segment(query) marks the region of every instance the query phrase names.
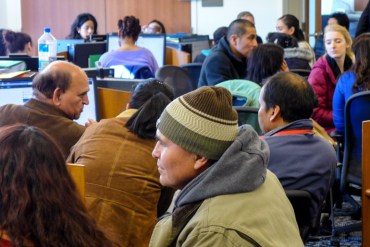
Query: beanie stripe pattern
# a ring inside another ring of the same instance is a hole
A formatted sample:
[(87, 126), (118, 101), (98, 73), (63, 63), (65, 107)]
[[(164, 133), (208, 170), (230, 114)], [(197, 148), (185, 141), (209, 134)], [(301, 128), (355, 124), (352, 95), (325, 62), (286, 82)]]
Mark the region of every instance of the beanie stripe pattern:
[(226, 89), (218, 87), (202, 87), (176, 99), (168, 105), (162, 114), (157, 124), (159, 131), (165, 136), (173, 142), (190, 152), (215, 160), (219, 159), (224, 152), (236, 138), (238, 126), (237, 121), (237, 113), (232, 107), (232, 96)]

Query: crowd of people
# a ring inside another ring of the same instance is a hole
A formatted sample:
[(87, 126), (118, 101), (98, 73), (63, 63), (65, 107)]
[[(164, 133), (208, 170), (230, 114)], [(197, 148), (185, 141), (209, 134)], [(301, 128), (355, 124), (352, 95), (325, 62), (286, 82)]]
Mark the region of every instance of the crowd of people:
[[(87, 74), (79, 67), (66, 61), (54, 61), (36, 75), (32, 82), (33, 97), (23, 105), (0, 105), (0, 246), (202, 246), (304, 246), (306, 229), (297, 223), (295, 213), (286, 194), (287, 190), (307, 190), (313, 199), (309, 210), (311, 219), (319, 218), (330, 190), (335, 183), (337, 156), (332, 144), (315, 131), (316, 125), (328, 132), (344, 133), (344, 106), (349, 97), (358, 92), (369, 90), (370, 33), (359, 34), (353, 41), (348, 30), (348, 22), (342, 14), (334, 13), (324, 30), (325, 55), (316, 58), (300, 27), (300, 22), (294, 15), (286, 14), (276, 20), (276, 32), (270, 33), (265, 44), (258, 35), (253, 14), (244, 10), (229, 25), (218, 28), (214, 33), (214, 42), (211, 49), (203, 52), (198, 58), (202, 65), (197, 88), (176, 98), (173, 89), (166, 82), (154, 78), (158, 65), (152, 53), (147, 49), (135, 45), (140, 33), (166, 33), (163, 23), (155, 19), (143, 26), (135, 16), (126, 16), (118, 21), (119, 48), (102, 55), (99, 61), (103, 67), (137, 66), (147, 68), (150, 78), (141, 81), (133, 89), (125, 110), (116, 117), (95, 122), (92, 118), (83, 126), (76, 122), (88, 101), (89, 84)], [(1, 29), (2, 54), (17, 53), (32, 54), (32, 39), (25, 33)], [(68, 39), (87, 39), (98, 32), (98, 24), (94, 16), (83, 12), (73, 22)], [(66, 167), (67, 162), (85, 165), (86, 189), (85, 198), (81, 199)], [(240, 104), (258, 108), (257, 126), (238, 124), (238, 114), (234, 107)], [(309, 70), (309, 75), (304, 77), (294, 72), (296, 68)], [(356, 172), (361, 176), (361, 168)]]

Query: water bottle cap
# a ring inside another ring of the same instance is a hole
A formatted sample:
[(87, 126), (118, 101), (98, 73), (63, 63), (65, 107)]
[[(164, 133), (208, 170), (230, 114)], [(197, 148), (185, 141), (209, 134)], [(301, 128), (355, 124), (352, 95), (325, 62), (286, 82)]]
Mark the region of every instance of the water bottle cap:
[(50, 33), (50, 28), (49, 27), (45, 27), (44, 30), (44, 32), (49, 33)]

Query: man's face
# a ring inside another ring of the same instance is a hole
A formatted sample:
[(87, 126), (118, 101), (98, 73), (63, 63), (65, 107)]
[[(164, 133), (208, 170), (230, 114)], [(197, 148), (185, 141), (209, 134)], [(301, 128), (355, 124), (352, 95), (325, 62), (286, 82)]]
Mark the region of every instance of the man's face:
[(272, 107), (268, 110), (266, 108), (266, 104), (264, 100), (263, 99), (264, 91), (264, 87), (263, 87), (260, 93), (259, 99), (260, 107), (258, 113), (258, 117), (259, 125), (261, 129), (264, 133), (266, 133), (275, 128), (272, 126), (271, 119), (270, 119), (273, 114), (273, 110), (274, 111)]
[(59, 103), (58, 108), (64, 112), (72, 119), (77, 119), (79, 118), (84, 106), (85, 105), (89, 104), (89, 100), (87, 94), (89, 90), (89, 85), (87, 76), (83, 73), (79, 72), (80, 73), (72, 73), (72, 80), (70, 86), (64, 93), (62, 91), (59, 97)]
[(168, 139), (157, 130), (156, 136), (158, 140), (154, 149), (152, 153), (152, 156), (157, 159), (157, 163), (158, 169), (160, 176), (160, 183), (164, 186), (171, 187), (177, 189), (181, 189), (191, 180), (199, 174), (194, 167), (196, 160), (197, 156), (185, 150), (179, 146)]
[(247, 27), (246, 29), (246, 33), (240, 37), (237, 37), (235, 41), (235, 48), (243, 57), (247, 57), (249, 54), (257, 45), (256, 37), (257, 37), (256, 33), (256, 29), (252, 27)]

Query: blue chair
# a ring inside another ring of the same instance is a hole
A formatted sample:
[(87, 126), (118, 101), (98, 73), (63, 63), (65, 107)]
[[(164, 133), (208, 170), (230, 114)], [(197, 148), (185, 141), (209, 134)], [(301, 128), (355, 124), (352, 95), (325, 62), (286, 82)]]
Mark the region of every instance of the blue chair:
[[(343, 197), (343, 200), (348, 202), (353, 206), (352, 215), (356, 218), (360, 218), (361, 212), (361, 207), (358, 203), (351, 195), (361, 196), (362, 184), (362, 122), (370, 119), (370, 91), (364, 91), (353, 95), (347, 100), (344, 113), (345, 117), (345, 131), (342, 145), (338, 145), (339, 149), (342, 146), (343, 151), (337, 153), (343, 153), (341, 162), (341, 166), (339, 174), (340, 191)], [(333, 227), (333, 234), (335, 235), (342, 232), (350, 232), (356, 230), (361, 230), (361, 223), (338, 228)]]

